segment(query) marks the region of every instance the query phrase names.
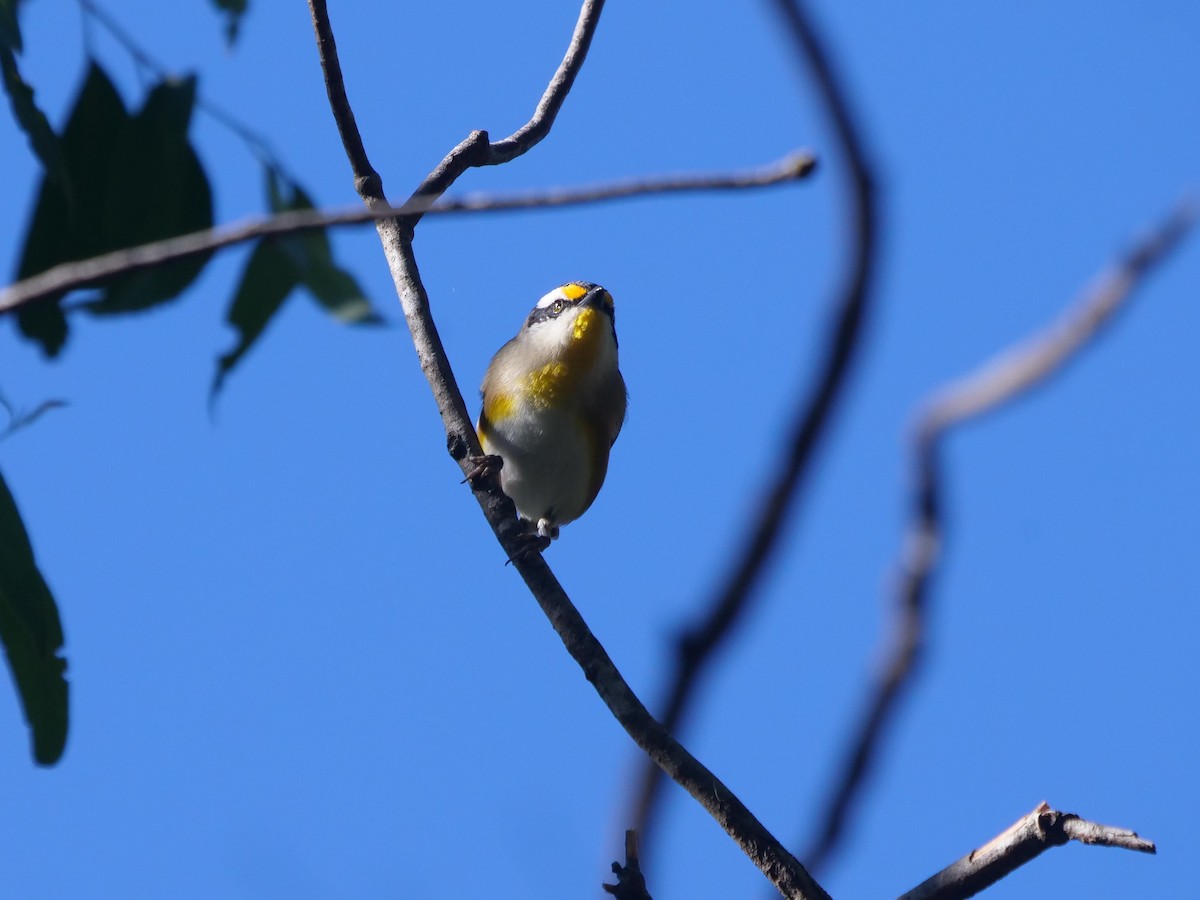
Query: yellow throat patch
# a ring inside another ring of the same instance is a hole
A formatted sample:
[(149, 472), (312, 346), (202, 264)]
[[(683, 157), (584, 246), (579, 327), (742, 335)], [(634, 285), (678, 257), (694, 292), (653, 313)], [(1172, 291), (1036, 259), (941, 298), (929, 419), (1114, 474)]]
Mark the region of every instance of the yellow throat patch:
[(571, 343), (565, 348), (559, 359), (547, 363), (525, 376), (524, 386), (527, 398), (537, 407), (544, 408), (557, 405), (572, 395), (576, 388), (576, 382), (594, 363), (599, 352), (602, 321), (602, 317), (597, 310), (587, 308), (579, 311), (572, 325)]
[(574, 323), (573, 330), (573, 337), (575, 341), (581, 341), (590, 327), (594, 324), (597, 314), (596, 310), (590, 308), (586, 308), (579, 311)]

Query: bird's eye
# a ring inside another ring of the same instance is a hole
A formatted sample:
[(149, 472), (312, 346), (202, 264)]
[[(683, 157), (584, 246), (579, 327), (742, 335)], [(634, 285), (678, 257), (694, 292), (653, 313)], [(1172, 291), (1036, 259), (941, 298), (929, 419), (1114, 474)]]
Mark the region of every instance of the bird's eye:
[(556, 299), (551, 308), (554, 315), (561, 314), (565, 307), (564, 301), (560, 299)]

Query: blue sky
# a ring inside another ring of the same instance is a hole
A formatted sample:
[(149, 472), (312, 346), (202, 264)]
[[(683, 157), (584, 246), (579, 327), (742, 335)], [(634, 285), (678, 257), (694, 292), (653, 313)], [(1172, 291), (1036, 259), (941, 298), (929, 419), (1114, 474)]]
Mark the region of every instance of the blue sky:
[[(0, 460), (64, 616), (74, 708), (68, 752), (56, 769), (35, 769), (14, 692), (0, 689), (0, 763), (5, 775), (3, 894), (20, 897), (459, 897), (485, 883), (496, 897), (592, 897), (618, 854), (636, 752), (571, 661), (500, 551), (450, 459), (372, 231), (339, 232), (334, 246), (393, 327), (348, 330), (297, 294), (227, 385), (213, 421), (205, 408), (215, 358), (235, 343), (223, 317), (246, 252), (223, 253), (179, 303), (133, 320), (76, 320), (63, 360), (47, 364), (7, 326), (0, 335), (0, 388), (20, 407), (59, 397), (70, 404), (0, 445)], [(814, 9), (854, 101), (881, 180), (882, 239), (875, 308), (858, 368), (756, 612), (713, 673), (684, 741), (785, 842), (804, 844), (879, 657), (904, 521), (907, 423), (923, 396), (1056, 316), (1088, 281), (1200, 180), (1200, 6), (1100, 3), (1082, 14), (1064, 4), (820, 4)], [(986, 896), (1182, 896), (1193, 884), (1198, 606), (1200, 239), (1193, 237), (1148, 282), (1112, 330), (1050, 386), (953, 436), (947, 447), (950, 536), (935, 589), (929, 652), (841, 854), (821, 881), (835, 897), (897, 895), (1003, 829), (1039, 802), (1136, 830), (1160, 844), (1157, 858), (1075, 845), (1047, 853)], [(515, 164), (465, 175), (461, 191), (558, 186), (650, 173), (747, 167), (810, 147), (824, 166), (812, 182), (768, 192), (632, 201), (583, 209), (424, 222), (415, 247), (444, 341), (469, 403), (489, 358), (544, 291), (571, 278), (602, 282), (615, 296), (631, 410), (598, 502), (548, 553), (551, 566), (633, 687), (653, 706), (670, 668), (669, 639), (703, 602), (775, 465), (786, 413), (813, 375), (844, 250), (844, 184), (825, 118), (763, 7), (712, 2), (610, 5), (589, 59), (549, 139)], [(393, 197), (401, 198), (472, 128), (505, 136), (526, 120), (559, 60), (578, 11), (570, 4), (441, 3), (330, 9), (366, 149)], [(174, 70), (199, 72), (202, 95), (270, 137), (285, 164), (323, 205), (355, 202), (349, 170), (328, 112), (306, 12), (300, 4), (254, 4), (233, 53), (208, 5), (131, 2), (114, 9), (131, 32)], [(649, 876), (655, 898), (763, 895), (759, 874), (700, 808), (673, 788)], [(23, 70), (55, 123), (61, 123), (85, 64), (76, 6), (45, 1), (25, 5)], [(213, 179), (219, 221), (263, 211), (261, 173), (242, 143), (212, 118), (198, 113), (192, 135)], [(0, 118), (6, 188), (0, 247), (14, 265), (37, 173), (22, 136)], [(127, 55), (95, 29), (92, 44), (132, 106), (144, 87)]]

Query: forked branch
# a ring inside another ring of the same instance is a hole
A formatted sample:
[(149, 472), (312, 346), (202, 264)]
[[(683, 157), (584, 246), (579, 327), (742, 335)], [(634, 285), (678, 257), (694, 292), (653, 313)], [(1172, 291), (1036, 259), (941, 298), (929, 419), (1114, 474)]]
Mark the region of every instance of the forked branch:
[[(828, 898), (804, 869), (718, 779), (683, 748), (649, 713), (629, 688), (540, 555), (527, 556), (518, 542), (521, 533), (512, 503), (493, 485), (478, 489), (475, 495), (501, 544), (570, 653), (617, 720), (648, 755), (698, 800), (786, 898)], [(411, 234), (419, 215), (378, 220), (378, 230), (420, 362), (439, 407), (451, 454), (466, 475), (481, 451), (430, 312), (429, 303), (412, 253)], [(568, 52), (530, 122), (511, 137), (492, 146), (483, 132), (476, 132), (451, 152), (417, 191), (426, 202), (440, 196), (467, 166), (500, 163), (529, 149), (546, 134), (582, 63), (602, 6), (601, 0), (586, 0)], [(384, 204), (381, 180), (369, 163), (346, 94), (324, 0), (309, 0), (331, 107), (355, 175), (356, 186), (369, 207)]]
[(1114, 847), (1152, 854), (1156, 853), (1155, 845), (1131, 831), (1091, 822), (1074, 815), (1053, 810), (1043, 801), (1039, 806), (986, 844), (963, 857), (902, 896), (898, 900), (961, 900), (975, 895), (1050, 848), (1063, 845), (1073, 840), (1087, 844)]

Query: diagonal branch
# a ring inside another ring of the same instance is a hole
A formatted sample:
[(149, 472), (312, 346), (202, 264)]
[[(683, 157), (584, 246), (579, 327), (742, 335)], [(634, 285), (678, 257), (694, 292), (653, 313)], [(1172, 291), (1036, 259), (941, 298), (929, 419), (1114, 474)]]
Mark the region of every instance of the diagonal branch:
[(1073, 840), (1086, 844), (1114, 847), (1152, 854), (1156, 853), (1156, 846), (1131, 831), (1104, 825), (1082, 819), (1076, 815), (1053, 810), (1044, 802), (982, 847), (978, 848), (902, 896), (898, 900), (961, 900), (975, 895), (1050, 848), (1063, 845)]
[(413, 198), (402, 207), (383, 206), (334, 210), (294, 210), (217, 229), (203, 230), (86, 259), (60, 264), (0, 290), (0, 315), (41, 299), (90, 286), (96, 281), (208, 253), (256, 239), (281, 236), (321, 228), (364, 224), (418, 212), (440, 215), (554, 208), (641, 196), (688, 192), (751, 189), (783, 184), (808, 178), (817, 165), (813, 155), (799, 150), (779, 160), (757, 168), (726, 173), (656, 176), (581, 187), (498, 195), (470, 194), (455, 198), (442, 198), (432, 206), (423, 198)]
[[(828, 898), (800, 865), (716, 777), (693, 757), (656, 722), (627, 685), (540, 555), (526, 556), (513, 505), (494, 485), (479, 488), (475, 494), (495, 534), (564, 644), (611, 712), (641, 748), (702, 804), (786, 898)], [(472, 458), (482, 454), (434, 323), (412, 251), (411, 234), (415, 218), (388, 218), (376, 223), (422, 368), (430, 384), (444, 424), (449, 452), (466, 474), (473, 468)], [(332, 110), (353, 168), (357, 187), (369, 206), (383, 204), (382, 186), (365, 153), (345, 91), (325, 0), (308, 0)], [(530, 123), (513, 136), (511, 147), (522, 153), (543, 137), (582, 62), (602, 5), (601, 0), (586, 0), (568, 53)], [(485, 164), (491, 158), (485, 136), (478, 132), (458, 146), (423, 184), (420, 195), (426, 198), (439, 194), (455, 180), (458, 165)]]
[[(757, 507), (759, 519), (735, 554), (729, 570), (700, 618), (685, 629), (678, 642), (676, 668), (663, 713), (663, 724), (673, 733), (679, 731), (697, 691), (700, 676), (748, 608), (765, 569), (777, 549), (779, 539), (795, 509), (815, 451), (828, 426), (860, 344), (863, 323), (868, 311), (876, 242), (876, 219), (874, 180), (849, 105), (826, 52), (798, 0), (772, 0), (791, 38), (797, 57), (805, 62), (830, 117), (848, 170), (850, 219), (849, 256), (835, 303), (825, 359), (811, 394), (802, 395), (795, 411), (787, 451)], [(648, 847), (662, 784), (661, 773), (646, 765), (634, 809), (635, 826)]]
[(918, 416), (914, 441), (916, 475), (901, 565), (901, 581), (896, 598), (898, 621), (890, 638), (887, 662), (857, 728), (845, 764), (826, 804), (817, 838), (803, 858), (816, 870), (823, 866), (840, 839), (902, 691), (909, 684), (924, 645), (929, 586), (939, 561), (942, 536), (943, 479), (940, 463), (940, 447), (949, 428), (985, 414), (1017, 398), (1058, 371), (1088, 345), (1136, 289), (1153, 266), (1162, 261), (1196, 222), (1197, 206), (1183, 203), (1122, 261), (1097, 280), (1060, 320), (982, 366), (979, 370), (937, 391)]

